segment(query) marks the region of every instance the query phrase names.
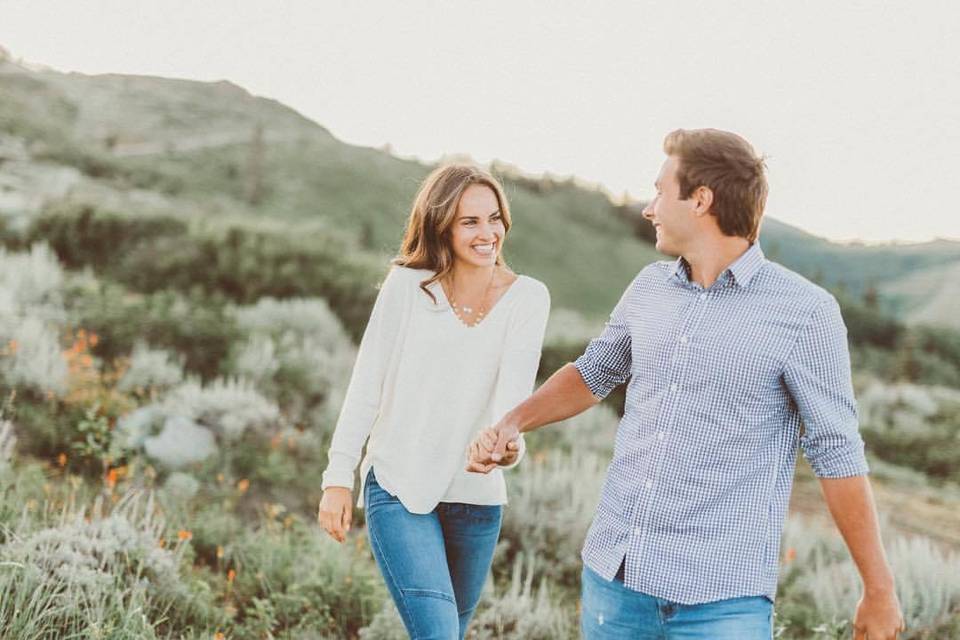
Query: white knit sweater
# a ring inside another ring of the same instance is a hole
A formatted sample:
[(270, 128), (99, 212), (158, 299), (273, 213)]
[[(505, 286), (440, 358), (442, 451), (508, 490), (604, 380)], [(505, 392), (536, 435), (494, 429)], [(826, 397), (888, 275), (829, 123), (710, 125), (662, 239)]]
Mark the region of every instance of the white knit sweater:
[[(467, 328), (453, 312), (438, 281), (428, 287), (437, 299), (436, 305), (418, 286), (434, 272), (394, 266), (380, 290), (363, 337), (329, 451), (329, 461), (321, 486), (353, 487), (355, 470), (368, 435), (369, 441), (360, 469), (361, 484), (372, 465), (379, 484), (414, 513), (428, 513), (440, 502), (460, 502), (474, 504), (506, 504), (506, 487), (500, 467), (485, 475), (464, 471), (467, 447), (479, 431), (496, 423), (504, 414), (533, 392), (550, 305), (550, 295), (543, 282), (520, 275), (478, 325)], [(357, 506), (363, 506), (362, 483)], [(521, 437), (521, 457), (526, 448)]]

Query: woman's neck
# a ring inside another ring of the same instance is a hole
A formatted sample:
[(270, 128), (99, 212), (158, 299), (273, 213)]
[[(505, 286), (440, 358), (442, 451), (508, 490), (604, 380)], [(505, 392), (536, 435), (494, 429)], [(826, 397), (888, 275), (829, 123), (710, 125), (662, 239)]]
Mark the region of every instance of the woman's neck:
[(448, 277), (448, 281), (461, 296), (483, 293), (490, 284), (496, 273), (497, 265), (482, 266), (455, 264)]

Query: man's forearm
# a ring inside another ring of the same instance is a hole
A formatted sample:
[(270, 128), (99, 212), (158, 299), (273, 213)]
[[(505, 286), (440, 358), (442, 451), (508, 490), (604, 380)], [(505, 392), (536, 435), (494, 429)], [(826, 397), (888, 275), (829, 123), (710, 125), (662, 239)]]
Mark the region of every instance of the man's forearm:
[(875, 504), (867, 475), (845, 478), (822, 478), (820, 481), (823, 493), (833, 518), (847, 546), (863, 580), (865, 591), (869, 593), (881, 593), (894, 590), (894, 580), (882, 544)]
[(507, 413), (503, 421), (514, 426), (521, 432), (528, 432), (554, 422), (560, 421), (578, 414), (599, 403), (598, 399), (594, 396), (573, 363), (568, 363), (556, 372), (526, 400)]

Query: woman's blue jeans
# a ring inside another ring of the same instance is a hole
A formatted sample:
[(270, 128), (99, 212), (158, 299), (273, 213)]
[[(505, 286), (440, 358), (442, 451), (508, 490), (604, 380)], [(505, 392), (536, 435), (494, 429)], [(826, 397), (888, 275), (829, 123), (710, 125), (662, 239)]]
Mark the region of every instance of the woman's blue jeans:
[(378, 484), (371, 467), (366, 480), (364, 494), (367, 530), (373, 554), (410, 637), (417, 640), (462, 640), (477, 604), (490, 567), (501, 524), (502, 509), (501, 505), (474, 505), (458, 503), (441, 503), (429, 514), (413, 514)]
[(584, 639), (592, 640), (771, 640), (773, 631), (772, 624), (773, 604), (768, 598), (761, 596), (736, 598), (694, 605), (684, 605), (671, 602), (628, 589), (619, 578), (609, 582), (586, 566), (582, 573), (582, 594), (581, 629)]

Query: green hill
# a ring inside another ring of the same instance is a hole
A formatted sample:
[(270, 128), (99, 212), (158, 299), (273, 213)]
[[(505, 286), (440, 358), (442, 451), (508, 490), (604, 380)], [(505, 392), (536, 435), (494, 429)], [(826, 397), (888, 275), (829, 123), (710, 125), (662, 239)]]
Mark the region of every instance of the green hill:
[[(255, 97), (229, 82), (206, 83), (162, 78), (113, 75), (91, 76), (32, 70), (8, 62), (0, 65), (0, 132), (26, 141), (27, 154), (16, 161), (46, 168), (63, 165), (80, 171), (71, 189), (43, 198), (45, 208), (57, 202), (75, 202), (134, 215), (145, 211), (213, 221), (259, 220), (282, 221), (292, 235), (302, 231), (354, 238), (351, 248), (385, 259), (395, 252), (415, 189), (431, 167), (392, 156), (384, 151), (347, 145), (334, 139), (325, 129), (275, 101)], [(574, 309), (592, 319), (604, 318), (624, 287), (641, 267), (660, 256), (648, 245), (632, 238), (627, 224), (612, 215), (613, 205), (603, 193), (560, 182), (534, 182), (505, 174), (506, 187), (516, 222), (505, 252), (514, 269), (544, 280), (552, 290), (555, 306)], [(6, 210), (7, 217), (29, 212)], [(40, 190), (44, 185), (26, 185), (21, 188)]]
[[(397, 158), (384, 151), (341, 143), (321, 126), (276, 101), (254, 96), (234, 84), (112, 74), (92, 76), (32, 69), (8, 60), (0, 62), (0, 158), (4, 163), (0, 218), (23, 227), (38, 210), (67, 202), (131, 215), (166, 214), (205, 224), (274, 224), (294, 235), (342, 239), (349, 250), (383, 262), (396, 250), (412, 196), (431, 166)], [(589, 319), (603, 320), (626, 284), (643, 265), (661, 257), (651, 247), (648, 223), (638, 219), (638, 204), (618, 207), (601, 191), (586, 189), (571, 181), (536, 180), (504, 168), (503, 175), (515, 215), (515, 228), (505, 250), (513, 268), (544, 280), (552, 290), (555, 306), (573, 309)], [(960, 261), (960, 243), (942, 241), (917, 245), (861, 246), (832, 243), (770, 218), (765, 222), (761, 240), (769, 257), (855, 300), (877, 292), (881, 308), (908, 320), (952, 325), (958, 321), (950, 300), (933, 303), (931, 291), (915, 284), (937, 282)]]

